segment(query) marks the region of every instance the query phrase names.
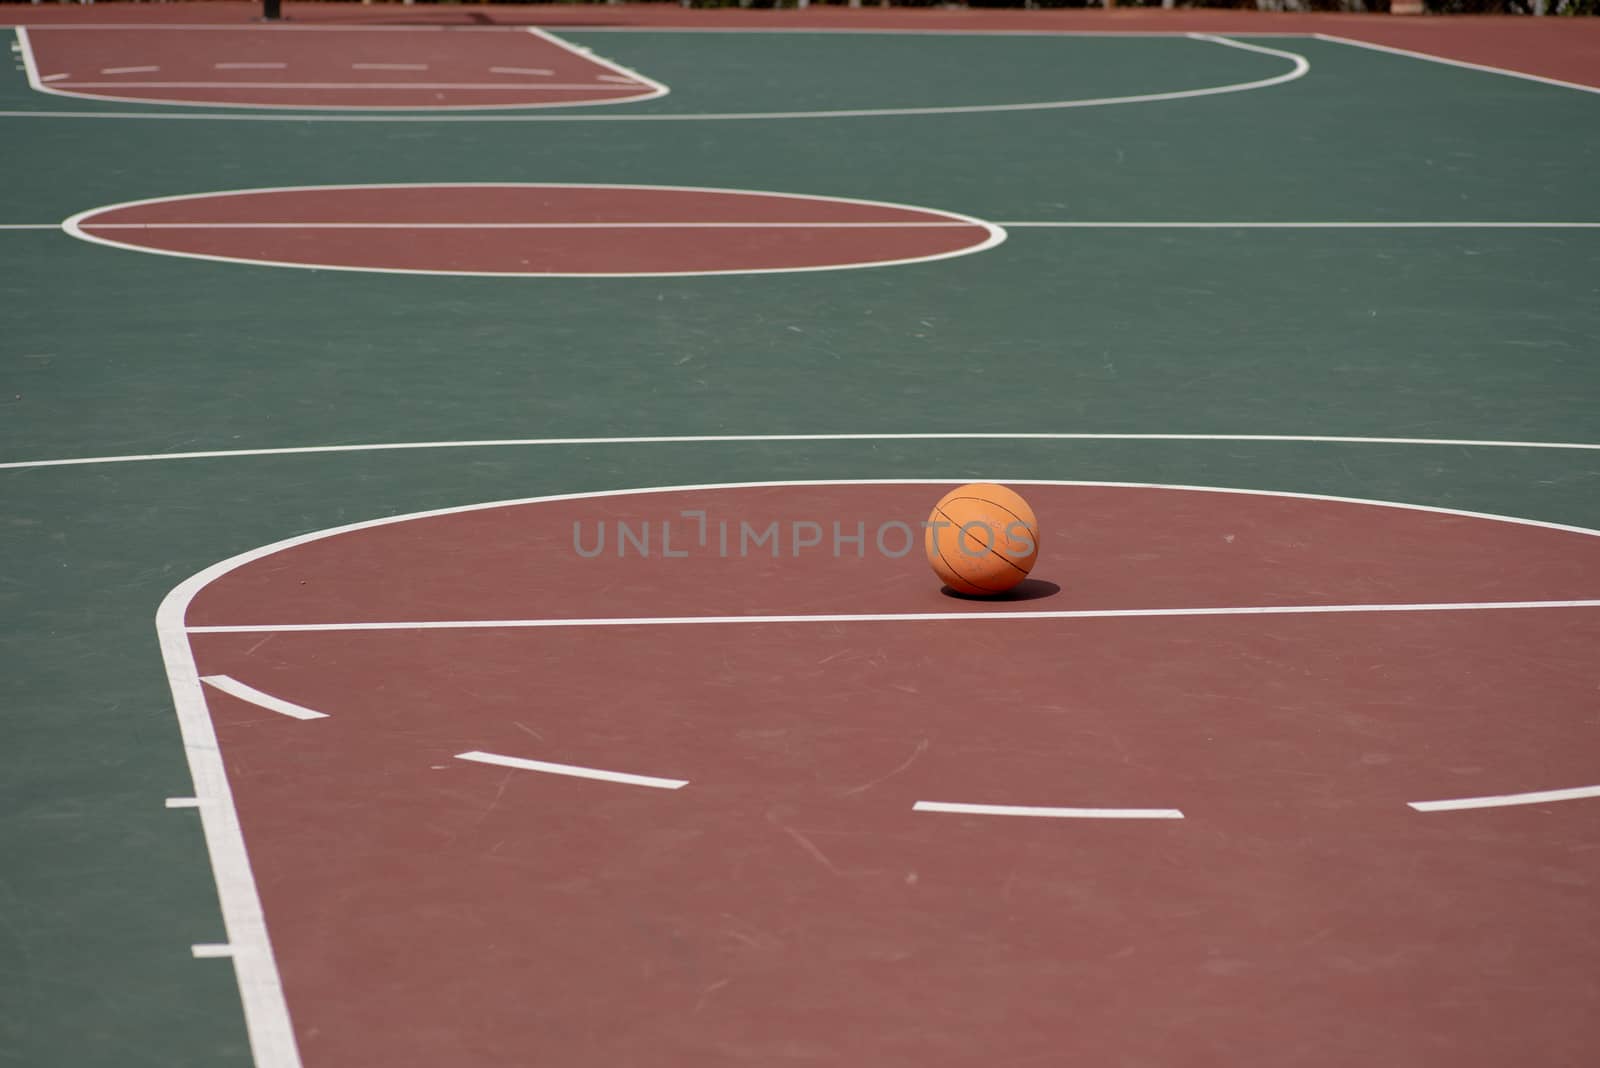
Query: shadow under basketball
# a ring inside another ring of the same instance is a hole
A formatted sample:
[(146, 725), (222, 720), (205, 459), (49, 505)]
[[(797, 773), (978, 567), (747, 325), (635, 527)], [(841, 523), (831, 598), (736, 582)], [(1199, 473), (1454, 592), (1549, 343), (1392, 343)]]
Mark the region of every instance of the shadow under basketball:
[(966, 594), (945, 586), (941, 587), (941, 591), (945, 596), (968, 601), (997, 602), (1015, 602), (1035, 600), (1054, 596), (1060, 592), (1061, 588), (1058, 584), (1044, 580), (1029, 578), (1023, 580), (1009, 590), (991, 594)]

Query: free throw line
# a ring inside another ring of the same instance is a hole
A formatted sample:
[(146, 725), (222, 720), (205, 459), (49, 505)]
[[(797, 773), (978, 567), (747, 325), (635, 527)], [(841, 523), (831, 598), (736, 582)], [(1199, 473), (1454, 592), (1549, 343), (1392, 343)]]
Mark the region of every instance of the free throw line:
[(914, 613), (757, 615), (461, 620), (434, 620), (216, 625), (189, 626), (189, 634), (420, 630), (495, 629), (746, 624), (1001, 621), (1161, 617), (1194, 617), (1510, 610), (1517, 609), (1600, 608), (1600, 599), (1531, 601), (1206, 607), (1182, 608)]

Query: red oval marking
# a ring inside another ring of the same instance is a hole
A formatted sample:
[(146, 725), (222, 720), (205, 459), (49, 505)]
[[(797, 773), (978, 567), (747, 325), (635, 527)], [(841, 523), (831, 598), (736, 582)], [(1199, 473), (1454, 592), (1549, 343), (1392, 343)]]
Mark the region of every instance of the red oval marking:
[(1005, 237), (994, 225), (945, 211), (866, 201), (790, 194), (676, 187), (542, 184), (439, 185), (308, 187), (201, 194), (116, 205), (79, 214), (64, 224), (69, 233), (97, 243), (162, 254), (297, 267), (422, 273), (551, 276), (644, 275), (792, 271), (885, 265), (943, 258), (991, 248)]

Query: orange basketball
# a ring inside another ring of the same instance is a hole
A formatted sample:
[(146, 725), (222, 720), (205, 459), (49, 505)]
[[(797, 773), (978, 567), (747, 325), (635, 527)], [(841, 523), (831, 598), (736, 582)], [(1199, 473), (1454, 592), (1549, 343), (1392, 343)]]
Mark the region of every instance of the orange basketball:
[(928, 561), (939, 578), (953, 591), (970, 595), (996, 594), (1011, 589), (1026, 577), (1036, 561), (1039, 542), (1038, 522), (1030, 506), (1015, 492), (998, 484), (976, 483), (959, 487), (943, 497), (934, 508), (926, 526), (925, 545)]

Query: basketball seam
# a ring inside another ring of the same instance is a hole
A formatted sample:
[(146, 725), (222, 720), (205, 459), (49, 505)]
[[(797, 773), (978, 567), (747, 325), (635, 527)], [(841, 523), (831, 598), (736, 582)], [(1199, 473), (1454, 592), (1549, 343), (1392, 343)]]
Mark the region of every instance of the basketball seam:
[[(982, 586), (961, 575), (960, 571), (953, 566), (944, 554), (936, 539), (935, 543), (937, 552), (941, 562), (950, 570), (951, 574), (957, 577), (962, 582), (981, 593), (1001, 593), (1006, 591)], [(958, 593), (965, 593), (968, 591), (957, 590)]]
[[(1028, 572), (997, 551), (993, 546), (986, 546), (986, 552), (1000, 560), (1010, 567), (1018, 571), (1025, 577)], [(936, 506), (935, 512), (943, 517), (956, 527), (959, 537), (960, 529), (960, 524), (956, 524), (955, 520), (946, 513), (943, 508)], [(994, 505), (1009, 514), (1016, 515), (1002, 506)], [(985, 500), (981, 498), (955, 498), (958, 499)], [(1035, 547), (1037, 550), (1037, 538), (1035, 535)], [(941, 559), (943, 559), (942, 547), (940, 550)], [(1015, 517), (1020, 523), (1021, 517)], [(938, 539), (936, 538), (934, 543), (938, 544)], [(947, 567), (950, 561), (946, 560)], [(989, 591), (992, 592), (1005, 592), (1003, 591)], [(1031, 533), (1036, 533), (1030, 528)], [(994, 503), (986, 501), (983, 503)]]
[(1029, 529), (1030, 533), (1037, 535), (1037, 521), (1030, 523), (1017, 513), (1005, 506), (987, 498), (967, 496), (945, 498), (947, 501), (966, 500), (975, 501), (992, 506), (1012, 516), (1014, 520), (1021, 523)]

